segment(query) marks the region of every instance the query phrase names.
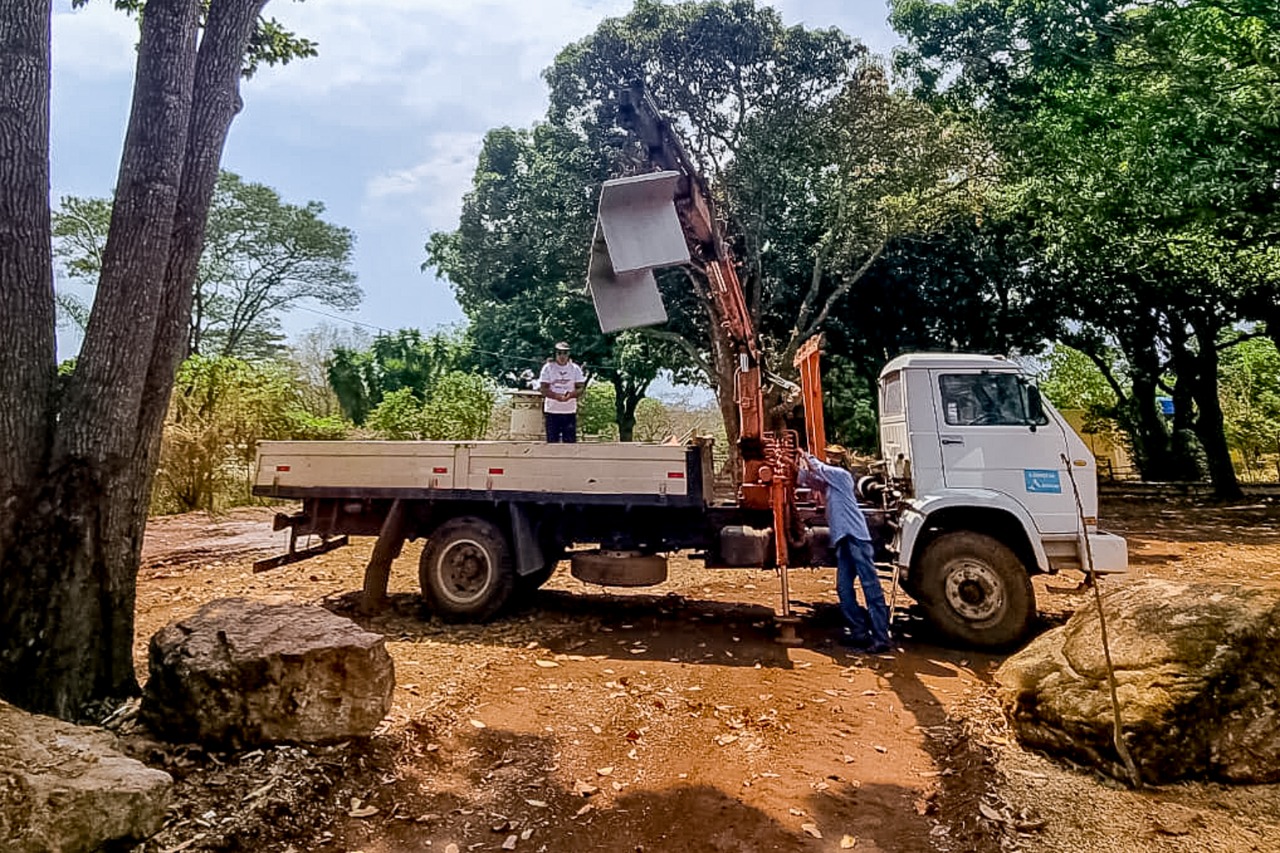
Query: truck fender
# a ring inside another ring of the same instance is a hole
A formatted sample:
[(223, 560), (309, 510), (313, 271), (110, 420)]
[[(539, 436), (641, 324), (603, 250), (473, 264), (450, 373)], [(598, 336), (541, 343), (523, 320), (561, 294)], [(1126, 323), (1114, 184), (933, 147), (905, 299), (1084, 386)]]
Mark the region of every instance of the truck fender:
[(915, 551), (922, 532), (928, 528), (930, 521), (939, 511), (958, 508), (1001, 512), (1011, 516), (1021, 528), (1027, 540), (1038, 571), (1049, 572), (1049, 562), (1039, 533), (1025, 507), (1004, 493), (988, 489), (947, 490), (943, 489), (926, 497), (904, 502), (901, 515), (901, 525), (897, 563), (909, 569), (916, 557)]

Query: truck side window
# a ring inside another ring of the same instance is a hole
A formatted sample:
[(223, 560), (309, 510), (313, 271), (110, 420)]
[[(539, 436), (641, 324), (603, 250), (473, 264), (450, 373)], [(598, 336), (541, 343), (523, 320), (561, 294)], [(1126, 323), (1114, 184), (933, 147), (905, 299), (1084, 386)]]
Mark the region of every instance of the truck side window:
[(1001, 425), (1012, 426), (1043, 425), (1048, 422), (1044, 414), (1034, 421), (1029, 416), (1027, 384), (1017, 375), (1008, 373), (946, 374), (940, 377), (940, 390), (945, 423), (949, 425), (968, 426)]
[(903, 404), (901, 372), (894, 372), (884, 377), (882, 387), (881, 416), (901, 415), (903, 411)]

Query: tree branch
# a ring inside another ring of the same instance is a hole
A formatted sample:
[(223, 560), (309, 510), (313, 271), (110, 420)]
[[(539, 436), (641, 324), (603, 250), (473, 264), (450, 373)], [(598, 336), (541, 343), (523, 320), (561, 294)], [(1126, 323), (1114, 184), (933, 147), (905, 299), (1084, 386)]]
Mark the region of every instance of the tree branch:
[(699, 370), (706, 376), (713, 387), (717, 384), (717, 377), (714, 370), (696, 346), (682, 335), (671, 331), (649, 328), (636, 330), (643, 336), (672, 343), (681, 348)]

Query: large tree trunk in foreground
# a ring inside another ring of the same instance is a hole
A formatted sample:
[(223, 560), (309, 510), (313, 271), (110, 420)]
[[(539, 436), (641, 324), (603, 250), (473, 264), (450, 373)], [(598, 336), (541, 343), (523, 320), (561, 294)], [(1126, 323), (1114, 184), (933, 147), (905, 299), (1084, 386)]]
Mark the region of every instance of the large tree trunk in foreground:
[[(12, 0), (9, 11), (0, 17), (0, 343), (0, 566), (5, 558), (17, 512), (4, 503), (11, 496), (27, 492), (39, 476), (47, 450), (51, 425), (50, 400), (55, 378), (55, 324), (50, 230), (49, 171), (50, 11), (48, 0)], [(10, 608), (8, 592), (0, 577), (0, 632), (8, 633)]]
[[(160, 433), (177, 362), (185, 344), (196, 265), (203, 243), (204, 225), (227, 129), (238, 107), (238, 78), (248, 41), (265, 0), (213, 0), (196, 60), (201, 0), (149, 0), (143, 21), (134, 98), (99, 286), (81, 355), (62, 400), (37, 410), (44, 423), (56, 423), (40, 448), (27, 446), (23, 459), (37, 459), (38, 478), (0, 491), (0, 518), (12, 522), (12, 535), (0, 542), (0, 591), (3, 595), (4, 634), (0, 638), (0, 693), (27, 709), (73, 718), (84, 714), (95, 700), (116, 699), (137, 692), (132, 656), (137, 570)], [(46, 328), (35, 311), (13, 317), (20, 337)], [(0, 13), (0, 35), (21, 15), (8, 7)], [(8, 142), (10, 128), (0, 126), (0, 147)], [(47, 20), (44, 41), (47, 100)], [(0, 436), (3, 446), (12, 442), (7, 429)], [(47, 236), (47, 175), (44, 191)]]

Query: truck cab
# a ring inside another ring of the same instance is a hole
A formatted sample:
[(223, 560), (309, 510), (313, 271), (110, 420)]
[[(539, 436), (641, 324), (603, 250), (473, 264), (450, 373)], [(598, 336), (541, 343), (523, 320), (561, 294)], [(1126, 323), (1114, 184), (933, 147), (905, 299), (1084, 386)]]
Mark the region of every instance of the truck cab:
[(1015, 642), (1025, 634), (1036, 611), (1030, 575), (1074, 569), (1092, 573), (1126, 573), (1127, 553), (1124, 539), (1098, 530), (1096, 462), (1084, 443), (1015, 363), (997, 356), (921, 353), (898, 356), (880, 372), (880, 437), (886, 478), (897, 497), (897, 524), (890, 551), (898, 565), (904, 587), (918, 599), (943, 633), (963, 642), (986, 646)]

